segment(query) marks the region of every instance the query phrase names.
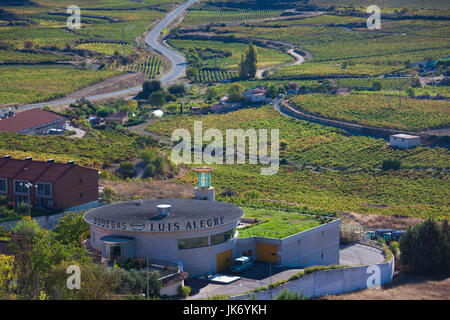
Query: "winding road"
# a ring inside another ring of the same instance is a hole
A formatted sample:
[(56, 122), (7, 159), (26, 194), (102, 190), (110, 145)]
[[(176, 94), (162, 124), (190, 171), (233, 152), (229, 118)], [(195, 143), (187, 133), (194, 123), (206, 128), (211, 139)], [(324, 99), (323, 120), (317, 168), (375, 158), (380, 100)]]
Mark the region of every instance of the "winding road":
[[(173, 10), (152, 29), (145, 39), (147, 45), (155, 51), (167, 57), (170, 61), (172, 66), (168, 73), (162, 76), (159, 80), (164, 84), (170, 83), (178, 79), (184, 75), (187, 63), (184, 57), (178, 52), (164, 44), (159, 39), (161, 32), (165, 29), (190, 6), (199, 0), (189, 0)], [(123, 95), (136, 93), (142, 90), (142, 86), (139, 86), (131, 88), (92, 96), (84, 97), (91, 101), (119, 96)], [(17, 108), (21, 111), (46, 106), (54, 106), (65, 105), (76, 102), (77, 99), (64, 99), (62, 100), (58, 100), (26, 105), (20, 106)]]

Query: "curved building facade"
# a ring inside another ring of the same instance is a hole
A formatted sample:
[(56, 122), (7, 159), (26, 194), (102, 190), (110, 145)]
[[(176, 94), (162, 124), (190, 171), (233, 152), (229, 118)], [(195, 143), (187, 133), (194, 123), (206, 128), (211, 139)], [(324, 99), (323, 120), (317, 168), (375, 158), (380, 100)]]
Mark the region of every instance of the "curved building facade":
[(159, 199), (155, 200), (144, 200), (126, 202), (99, 207), (89, 211), (84, 216), (84, 220), (90, 224), (91, 234), (91, 246), (102, 252), (102, 259), (111, 260), (141, 257), (180, 263), (185, 271), (192, 277), (221, 271), (227, 268), (231, 262), (233, 255), (233, 250), (236, 246), (238, 235), (236, 228), (243, 213), (243, 209), (230, 204), (219, 202), (189, 199)]

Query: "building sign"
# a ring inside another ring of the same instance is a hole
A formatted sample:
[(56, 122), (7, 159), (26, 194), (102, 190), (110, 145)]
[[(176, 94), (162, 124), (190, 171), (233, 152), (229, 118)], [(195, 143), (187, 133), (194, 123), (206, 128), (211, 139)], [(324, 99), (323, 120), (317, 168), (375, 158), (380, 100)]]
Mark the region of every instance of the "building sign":
[(177, 222), (150, 222), (146, 224), (141, 222), (133, 222), (129, 223), (113, 220), (96, 218), (95, 216), (93, 219), (93, 225), (105, 228), (117, 230), (142, 231), (151, 232), (159, 232), (182, 231), (187, 231), (196, 230), (218, 226), (224, 224), (224, 216), (220, 217), (188, 221), (183, 223)]

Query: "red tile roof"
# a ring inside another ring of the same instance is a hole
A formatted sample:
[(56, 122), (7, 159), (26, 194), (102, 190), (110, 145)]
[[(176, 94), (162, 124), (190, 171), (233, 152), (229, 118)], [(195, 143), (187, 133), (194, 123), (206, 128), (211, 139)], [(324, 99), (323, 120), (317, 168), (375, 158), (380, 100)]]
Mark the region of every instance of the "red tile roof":
[(46, 123), (53, 122), (59, 119), (64, 119), (64, 117), (58, 115), (41, 109), (32, 109), (22, 112), (16, 113), (15, 116), (0, 120), (0, 131), (20, 132), (26, 129), (46, 124)]
[[(23, 180), (32, 181), (55, 182), (73, 168), (79, 165), (39, 161), (0, 158), (0, 177), (5, 178)], [(93, 170), (97, 169), (87, 168)]]

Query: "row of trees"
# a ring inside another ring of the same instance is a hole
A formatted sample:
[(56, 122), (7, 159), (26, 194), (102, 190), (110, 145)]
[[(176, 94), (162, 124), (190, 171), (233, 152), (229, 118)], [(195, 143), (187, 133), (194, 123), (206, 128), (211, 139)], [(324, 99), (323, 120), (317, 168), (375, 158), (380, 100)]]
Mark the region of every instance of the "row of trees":
[(163, 105), (167, 102), (175, 101), (180, 97), (184, 96), (187, 92), (186, 88), (183, 83), (174, 84), (169, 86), (166, 91), (162, 85), (161, 81), (157, 80), (148, 80), (143, 83), (143, 91), (139, 92), (138, 98), (144, 99), (148, 99), (149, 103), (153, 106), (157, 106), (159, 107)]

